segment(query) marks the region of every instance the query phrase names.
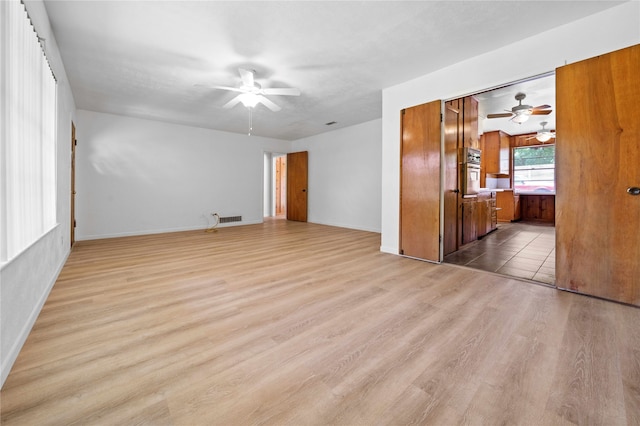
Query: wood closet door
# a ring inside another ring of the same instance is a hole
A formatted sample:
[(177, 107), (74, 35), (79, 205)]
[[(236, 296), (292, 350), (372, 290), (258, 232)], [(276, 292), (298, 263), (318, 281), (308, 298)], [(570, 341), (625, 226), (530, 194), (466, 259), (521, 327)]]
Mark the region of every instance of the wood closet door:
[(556, 173), (557, 179), (556, 218), (556, 287), (640, 306), (640, 197), (627, 194), (628, 187), (640, 187), (640, 58), (640, 45), (628, 48), (559, 68), (556, 75), (557, 109)]
[(308, 194), (307, 190), (308, 180), (308, 151), (292, 153), (287, 154), (287, 218), (289, 220), (307, 222), (307, 212)]
[(436, 262), (440, 261), (440, 157), (441, 135), (441, 100), (403, 110), (402, 117), (401, 154), (400, 251), (403, 255)]

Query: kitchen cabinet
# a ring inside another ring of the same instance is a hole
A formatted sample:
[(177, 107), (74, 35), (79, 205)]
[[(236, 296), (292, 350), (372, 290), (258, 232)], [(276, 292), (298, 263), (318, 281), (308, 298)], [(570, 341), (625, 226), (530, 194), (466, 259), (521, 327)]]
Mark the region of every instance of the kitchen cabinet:
[(497, 220), (503, 222), (509, 222), (516, 221), (521, 219), (520, 198), (520, 194), (516, 194), (510, 189), (497, 193), (496, 198), (497, 216)]
[(522, 220), (529, 221), (534, 221), (551, 223), (555, 223), (555, 195), (528, 195), (522, 194), (521, 197)]
[(510, 155), (511, 149), (510, 145), (511, 136), (503, 131), (491, 131), (483, 134), (481, 139), (482, 159), (484, 166), (484, 170), (483, 174), (489, 173), (510, 174), (510, 163), (511, 159)]
[(478, 195), (476, 207), (477, 233), (477, 237), (480, 238), (497, 229), (496, 192), (485, 192)]
[(473, 198), (465, 198), (461, 204), (462, 216), (462, 244), (466, 244), (483, 237), (497, 228), (496, 203), (496, 192), (484, 192)]
[(490, 232), (497, 229), (497, 202), (495, 194), (489, 201), (489, 213), (490, 211), (488, 225), (489, 228), (487, 232)]
[(476, 208), (477, 200), (476, 198), (463, 199), (462, 206), (462, 244), (466, 244), (471, 242), (477, 240), (478, 236), (477, 231), (477, 212)]
[(463, 138), (463, 147), (470, 147), (479, 149), (478, 110), (478, 100), (472, 96), (469, 96), (462, 99), (463, 109), (463, 130), (462, 134)]
[(480, 238), (484, 236), (489, 232), (487, 224), (490, 220), (489, 201), (490, 193), (483, 193), (479, 195), (476, 204), (476, 220), (477, 238)]

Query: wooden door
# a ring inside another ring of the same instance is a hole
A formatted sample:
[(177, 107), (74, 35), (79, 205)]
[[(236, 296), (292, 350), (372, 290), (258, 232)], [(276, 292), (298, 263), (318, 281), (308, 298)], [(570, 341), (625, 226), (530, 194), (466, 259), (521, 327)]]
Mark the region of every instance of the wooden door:
[(74, 123), (72, 121), (71, 126), (71, 179), (70, 186), (71, 184), (70, 205), (70, 244), (72, 248), (75, 242), (75, 229), (76, 225), (75, 214), (75, 197), (76, 193), (75, 186), (75, 169), (76, 139), (76, 131)]
[(308, 194), (307, 190), (308, 178), (308, 151), (287, 154), (287, 175), (286, 179), (287, 185), (287, 220), (307, 222), (307, 204)]
[(458, 159), (458, 148), (461, 144), (460, 124), (461, 116), (460, 117), (459, 98), (445, 103), (444, 118), (444, 158), (443, 162), (444, 172), (443, 193), (444, 213), (443, 220), (444, 224), (443, 237), (443, 256), (450, 254), (458, 249), (458, 208), (459, 186)]
[(441, 136), (441, 102), (440, 100), (406, 109), (402, 113), (400, 217), (400, 254), (430, 261), (440, 261), (440, 158)]
[(556, 75), (557, 111), (556, 167), (557, 185), (556, 210), (556, 287), (640, 306), (640, 196), (627, 194), (628, 187), (640, 187), (640, 61), (640, 45), (628, 48), (559, 68)]

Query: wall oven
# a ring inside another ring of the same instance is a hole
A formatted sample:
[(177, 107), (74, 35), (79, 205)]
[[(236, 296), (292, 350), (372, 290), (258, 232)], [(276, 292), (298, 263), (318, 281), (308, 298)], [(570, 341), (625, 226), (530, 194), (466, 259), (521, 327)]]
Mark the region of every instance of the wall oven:
[(462, 149), (461, 173), (462, 189), (462, 195), (477, 195), (480, 188), (480, 173), (481, 151), (474, 148), (466, 147)]

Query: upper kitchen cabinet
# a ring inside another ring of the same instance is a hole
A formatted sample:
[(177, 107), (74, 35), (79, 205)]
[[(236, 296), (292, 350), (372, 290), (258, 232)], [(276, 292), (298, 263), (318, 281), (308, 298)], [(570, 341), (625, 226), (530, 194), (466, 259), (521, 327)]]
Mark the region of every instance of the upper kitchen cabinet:
[(479, 136), (478, 113), (478, 100), (472, 96), (463, 98), (463, 147), (470, 147), (478, 149), (479, 147)]
[(631, 47), (558, 68), (556, 74), (557, 112), (556, 131), (556, 287), (640, 306), (640, 231), (640, 195), (635, 195), (633, 188), (640, 187), (640, 93), (640, 44)]
[(484, 161), (484, 173), (491, 173), (504, 174), (508, 175), (510, 172), (510, 135), (502, 131), (492, 131), (483, 134), (481, 144), (483, 163)]

